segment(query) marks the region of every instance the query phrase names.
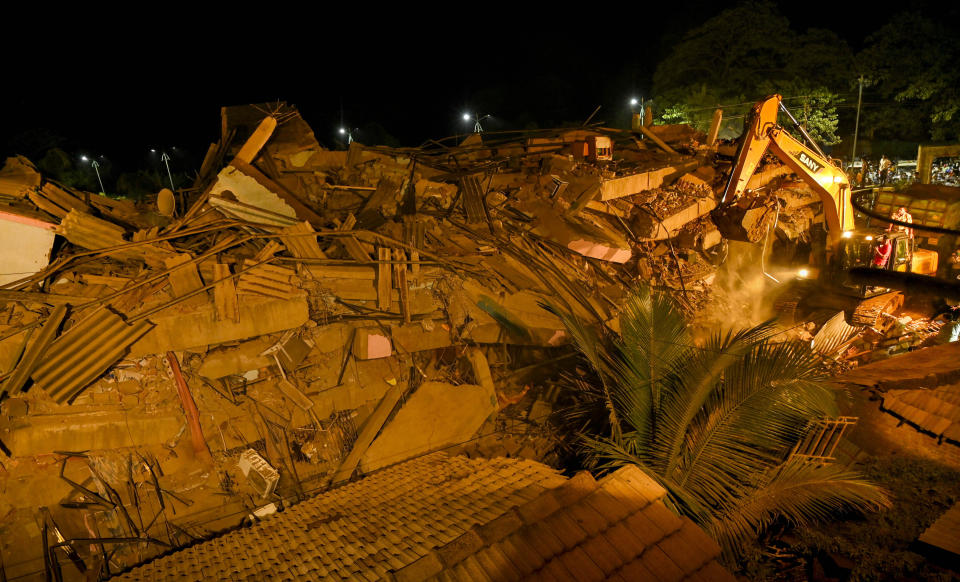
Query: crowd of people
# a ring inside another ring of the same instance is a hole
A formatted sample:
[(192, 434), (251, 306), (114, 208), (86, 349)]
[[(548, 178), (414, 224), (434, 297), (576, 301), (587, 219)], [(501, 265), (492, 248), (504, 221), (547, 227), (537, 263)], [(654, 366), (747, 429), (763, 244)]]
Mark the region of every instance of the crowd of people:
[(931, 183), (952, 186), (960, 186), (960, 158), (941, 158), (934, 161), (931, 168)]
[(887, 186), (898, 182), (919, 180), (915, 167), (901, 167), (889, 157), (883, 155), (877, 160), (873, 160), (863, 157), (859, 165), (851, 165), (848, 171), (851, 182), (855, 188), (870, 186)]
[[(874, 186), (888, 186), (896, 183), (920, 181), (916, 167), (909, 164), (902, 166), (884, 154), (878, 159), (861, 158), (860, 163), (850, 165), (847, 171), (851, 182), (855, 188)], [(932, 163), (930, 183), (960, 187), (960, 158), (938, 158)]]

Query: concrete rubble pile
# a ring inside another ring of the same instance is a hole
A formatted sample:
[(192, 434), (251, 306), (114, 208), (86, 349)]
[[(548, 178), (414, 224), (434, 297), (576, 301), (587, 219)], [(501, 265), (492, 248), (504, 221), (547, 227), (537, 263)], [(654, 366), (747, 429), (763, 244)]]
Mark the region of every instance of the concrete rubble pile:
[[(734, 147), (685, 126), (643, 126), (633, 132), (596, 128), (471, 136), (458, 144), (396, 150), (353, 143), (346, 151), (325, 150), (293, 107), (275, 105), (224, 108), (221, 140), (211, 145), (192, 189), (162, 192), (148, 206), (79, 191), (43, 178), (25, 158), (10, 158), (0, 173), (3, 285), (0, 289), (0, 437), (2, 448), (0, 548), (7, 577), (56, 569), (69, 580), (92, 568), (115, 572), (157, 554), (371, 471), (438, 449), (549, 460), (554, 441), (547, 421), (559, 390), (548, 378), (571, 354), (563, 324), (544, 304), (615, 328), (618, 304), (637, 280), (673, 290), (691, 311), (706, 303), (726, 243), (711, 218)], [(743, 209), (743, 227), (754, 240), (776, 219), (777, 236), (800, 239), (821, 218), (817, 198), (773, 163), (758, 172), (753, 187), (771, 184), (767, 205)]]

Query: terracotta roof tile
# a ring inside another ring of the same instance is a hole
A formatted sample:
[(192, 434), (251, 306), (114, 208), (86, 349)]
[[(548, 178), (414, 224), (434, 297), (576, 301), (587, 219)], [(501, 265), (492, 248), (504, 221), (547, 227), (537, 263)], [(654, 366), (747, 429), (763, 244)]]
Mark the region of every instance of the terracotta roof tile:
[(646, 550), (638, 559), (643, 564), (645, 568), (652, 572), (659, 582), (678, 582), (684, 579), (684, 573), (670, 558), (665, 552), (656, 545)]
[(711, 561), (694, 574), (694, 579), (703, 582), (736, 582), (737, 578), (715, 561)]
[(602, 534), (589, 539), (580, 546), (595, 564), (607, 575), (617, 570), (624, 562), (619, 553)]
[(582, 525), (567, 512), (557, 512), (546, 519), (543, 523), (550, 531), (554, 535), (562, 542), (564, 550), (569, 550), (577, 546), (586, 539), (589, 535)]
[(562, 563), (558, 560), (552, 560), (537, 572), (545, 579), (553, 581), (562, 582), (576, 580), (573, 573), (566, 569)]
[(635, 465), (627, 465), (614, 472), (611, 476), (612, 480), (616, 480), (629, 486), (649, 501), (655, 501), (662, 498), (666, 493), (664, 489)]
[(540, 522), (530, 526), (518, 535), (523, 535), (525, 540), (534, 548), (539, 556), (545, 561), (560, 553), (564, 550), (564, 543), (544, 523)]
[(528, 575), (542, 567), (545, 561), (533, 547), (520, 535), (513, 535), (503, 540), (499, 546), (506, 556), (524, 576)]
[(668, 509), (662, 503), (653, 503), (643, 509), (642, 514), (657, 525), (664, 533), (671, 533), (681, 527), (682, 521), (679, 517)]
[(636, 560), (625, 565), (618, 573), (620, 577), (630, 582), (638, 582), (659, 581), (656, 575), (650, 570), (645, 567), (641, 560)]

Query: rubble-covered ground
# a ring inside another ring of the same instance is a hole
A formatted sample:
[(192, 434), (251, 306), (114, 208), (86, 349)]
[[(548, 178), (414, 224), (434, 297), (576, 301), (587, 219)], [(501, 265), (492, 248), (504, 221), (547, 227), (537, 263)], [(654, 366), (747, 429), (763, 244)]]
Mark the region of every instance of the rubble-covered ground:
[[(348, 151), (325, 151), (293, 108), (225, 107), (220, 142), (212, 144), (192, 189), (160, 192), (148, 206), (75, 190), (42, 177), (25, 158), (11, 158), (0, 173), (0, 216), (7, 241), (0, 257), (0, 393), (0, 558), (8, 579), (41, 579), (54, 568), (66, 579), (81, 579), (84, 571), (114, 572), (355, 477), (432, 450), (447, 449), (474, 455), (512, 455), (556, 463), (558, 438), (549, 418), (562, 388), (554, 373), (573, 359), (562, 323), (545, 304), (615, 328), (618, 304), (637, 282), (667, 289), (700, 323), (735, 325), (766, 317), (750, 275), (727, 259), (730, 246), (711, 219), (734, 148), (684, 126), (653, 126), (637, 132), (592, 128), (472, 136), (462, 142), (401, 150), (352, 144)], [(823, 219), (819, 199), (771, 158), (752, 179), (751, 188), (768, 187), (769, 194), (744, 207), (739, 227), (747, 240), (804, 246)], [(790, 327), (784, 338), (814, 339), (839, 368), (933, 333), (927, 320), (901, 320), (865, 334), (841, 322)]]

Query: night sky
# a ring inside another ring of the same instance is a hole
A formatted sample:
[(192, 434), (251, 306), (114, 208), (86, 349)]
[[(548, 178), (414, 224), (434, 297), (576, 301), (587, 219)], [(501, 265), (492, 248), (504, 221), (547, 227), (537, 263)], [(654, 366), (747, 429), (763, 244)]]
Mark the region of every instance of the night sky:
[[(334, 148), (342, 113), (344, 125), (360, 129), (355, 138), (364, 142), (364, 128), (375, 122), (406, 146), (471, 130), (461, 117), (465, 111), (494, 116), (483, 123), (486, 130), (517, 129), (535, 121), (540, 127), (584, 121), (598, 105), (602, 106), (594, 121), (626, 119), (630, 96), (648, 96), (655, 65), (685, 33), (729, 6), (719, 2), (677, 0), (623, 5), (584, 3), (577, 9), (548, 4), (424, 5), (384, 10), (371, 3), (352, 13), (313, 4), (309, 10), (297, 6), (261, 4), (249, 11), (224, 5), (225, 18), (197, 20), (194, 9), (157, 4), (129, 14), (102, 7), (80, 10), (74, 15), (22, 15), (20, 31), (0, 39), (5, 54), (0, 113), (0, 145), (6, 155), (24, 132), (36, 134), (42, 129), (65, 138), (64, 150), (108, 156), (122, 166), (136, 166), (152, 147), (189, 152), (182, 163), (196, 165), (209, 143), (218, 139), (220, 106), (282, 100), (297, 106), (322, 144)], [(818, 10), (819, 2), (781, 3), (781, 10), (797, 31), (816, 26), (833, 29), (858, 50), (864, 38), (890, 19), (875, 3), (829, 4), (829, 15)]]

